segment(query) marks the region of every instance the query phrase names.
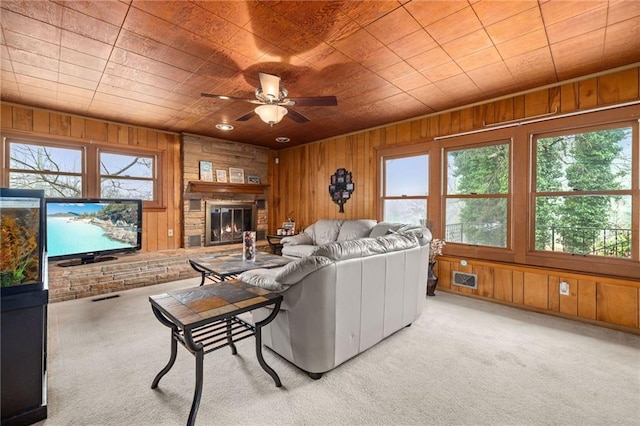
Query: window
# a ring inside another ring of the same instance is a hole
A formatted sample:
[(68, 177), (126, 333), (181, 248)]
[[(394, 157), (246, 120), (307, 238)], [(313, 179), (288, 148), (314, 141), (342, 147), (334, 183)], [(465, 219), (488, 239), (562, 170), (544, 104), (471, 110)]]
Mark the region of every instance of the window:
[(508, 211), (510, 191), (510, 142), (492, 144), (487, 146), (445, 150), (446, 169), (445, 218), (445, 240), (449, 242), (506, 248), (508, 244)]
[(154, 183), (155, 157), (148, 155), (130, 155), (104, 152), (100, 152), (100, 166), (101, 196), (105, 198), (132, 198), (141, 199), (149, 201), (154, 199)]
[(145, 201), (145, 207), (162, 207), (160, 184), (161, 179), (159, 166), (162, 162), (162, 153), (154, 150), (119, 148), (115, 149), (92, 143), (70, 143), (46, 140), (33, 140), (6, 138), (8, 165), (5, 177), (12, 188), (43, 189), (46, 197), (93, 198), (124, 198), (141, 199)]
[(77, 149), (62, 147), (41, 145), (19, 142), (10, 142), (9, 147), (9, 184), (10, 188), (31, 189), (43, 189), (47, 197), (81, 197), (83, 193), (83, 181), (84, 171), (82, 166), (84, 155), (83, 149)]
[(535, 166), (535, 188), (533, 193), (535, 214), (535, 250), (568, 253), (575, 255), (586, 255), (625, 258), (632, 258), (632, 140), (633, 130), (631, 126), (617, 126), (607, 128), (573, 131), (547, 135), (543, 134), (534, 138)]
[(411, 156), (383, 157), (382, 162), (383, 172), (382, 201), (383, 221), (421, 225), (427, 227), (427, 206), (429, 178), (429, 155), (413, 155)]
[(438, 138), (414, 145), (377, 147), (379, 198), (378, 219), (414, 223), (426, 216), (434, 237), (447, 241), (446, 254), (463, 259), (474, 259), (628, 278), (640, 279), (640, 105), (512, 124), (494, 129), (489, 128)]

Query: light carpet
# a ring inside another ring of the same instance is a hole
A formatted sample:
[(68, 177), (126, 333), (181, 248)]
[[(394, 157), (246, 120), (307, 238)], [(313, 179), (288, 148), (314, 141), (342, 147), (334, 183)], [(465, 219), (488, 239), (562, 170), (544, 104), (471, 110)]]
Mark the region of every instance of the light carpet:
[[(203, 393), (196, 425), (638, 425), (640, 417), (640, 336), (440, 292), (434, 297), (427, 297), (425, 310), (417, 321), (315, 381), (268, 349), (263, 350), (266, 362), (278, 373), (284, 386), (276, 388), (272, 379), (260, 368), (255, 356), (253, 338), (237, 343), (237, 357), (227, 348), (205, 355)], [(120, 292), (120, 297), (96, 302), (86, 299), (49, 304), (48, 365), (48, 418), (38, 425), (186, 425), (194, 390), (194, 357), (179, 345), (177, 361), (155, 391), (150, 388), (152, 380), (169, 358), (170, 331), (153, 316), (147, 296), (199, 284), (198, 278)]]

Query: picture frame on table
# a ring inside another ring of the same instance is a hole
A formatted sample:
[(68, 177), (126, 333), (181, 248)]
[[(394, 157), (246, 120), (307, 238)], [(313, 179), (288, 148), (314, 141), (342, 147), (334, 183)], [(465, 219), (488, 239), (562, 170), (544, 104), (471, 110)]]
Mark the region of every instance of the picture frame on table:
[(285, 236), (286, 235), (294, 235), (295, 233), (295, 222), (293, 221), (285, 221), (287, 222), (283, 222), (282, 227)]
[(227, 171), (223, 169), (218, 169), (220, 170), (216, 170), (216, 181), (219, 182), (226, 183), (227, 181)]
[(200, 161), (199, 164), (199, 171), (200, 179), (201, 181), (205, 181), (212, 182), (213, 180), (213, 165), (211, 161)]
[(244, 169), (240, 168), (234, 168), (230, 167), (229, 170), (229, 182), (232, 183), (245, 183), (244, 174)]
[(258, 176), (252, 175), (248, 175), (247, 178), (247, 183), (252, 184), (260, 184), (260, 177)]

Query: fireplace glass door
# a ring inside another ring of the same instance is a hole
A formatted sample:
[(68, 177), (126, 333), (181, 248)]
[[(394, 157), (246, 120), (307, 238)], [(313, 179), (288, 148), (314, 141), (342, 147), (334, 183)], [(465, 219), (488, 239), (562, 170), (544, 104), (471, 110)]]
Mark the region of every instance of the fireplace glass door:
[(255, 207), (252, 205), (236, 205), (232, 206), (211, 204), (207, 203), (206, 216), (206, 245), (214, 245), (221, 244), (238, 243), (242, 242), (242, 232), (254, 230)]

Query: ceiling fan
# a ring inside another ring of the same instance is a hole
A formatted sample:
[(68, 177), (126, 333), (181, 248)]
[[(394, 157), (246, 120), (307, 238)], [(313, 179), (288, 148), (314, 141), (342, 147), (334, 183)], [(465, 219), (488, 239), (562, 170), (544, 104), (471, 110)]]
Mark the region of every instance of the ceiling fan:
[(237, 118), (236, 121), (247, 121), (257, 114), (263, 121), (271, 126), (280, 122), (285, 115), (299, 123), (304, 123), (311, 120), (295, 110), (284, 107), (299, 106), (337, 106), (337, 98), (334, 96), (324, 96), (292, 98), (288, 98), (288, 91), (280, 85), (281, 78), (277, 76), (259, 72), (260, 86), (254, 90), (256, 99), (250, 99), (205, 93), (201, 93), (201, 97), (210, 97), (224, 100), (241, 101), (260, 105), (253, 110)]

